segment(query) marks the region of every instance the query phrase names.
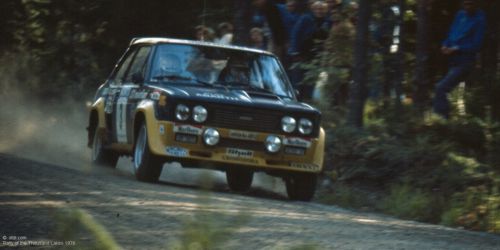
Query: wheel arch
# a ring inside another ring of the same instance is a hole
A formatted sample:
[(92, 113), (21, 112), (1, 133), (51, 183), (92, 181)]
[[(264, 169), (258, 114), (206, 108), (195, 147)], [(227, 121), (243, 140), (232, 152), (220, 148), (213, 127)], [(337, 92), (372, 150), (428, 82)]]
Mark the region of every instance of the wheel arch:
[(133, 123), (133, 149), (135, 146), (136, 140), (142, 123), (146, 124), (148, 142), (150, 145), (153, 138), (151, 138), (152, 132), (155, 128), (156, 122), (156, 118), (154, 113), (155, 111), (154, 106), (154, 102), (150, 100), (144, 100), (139, 103), (135, 112)]
[(104, 118), (105, 120), (104, 111), (104, 98), (100, 98), (90, 106), (89, 111), (89, 117), (87, 130), (88, 132), (88, 142), (87, 146), (90, 148), (92, 147), (92, 143), (94, 138), (95, 132), (96, 129), (100, 128), (104, 129), (105, 127), (105, 123)]

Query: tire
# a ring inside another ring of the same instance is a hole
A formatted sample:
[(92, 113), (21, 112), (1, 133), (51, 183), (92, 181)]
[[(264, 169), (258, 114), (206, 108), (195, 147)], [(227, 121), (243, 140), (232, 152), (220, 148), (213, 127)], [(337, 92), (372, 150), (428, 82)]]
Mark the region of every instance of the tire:
[(161, 173), (163, 163), (160, 158), (152, 154), (150, 150), (147, 135), (147, 129), (145, 124), (143, 123), (140, 128), (138, 133), (136, 137), (136, 142), (134, 146), (134, 151), (133, 162), (135, 175), (137, 180), (145, 182), (157, 182)]
[(92, 164), (99, 166), (102, 166), (112, 168), (116, 168), (116, 165), (119, 158), (119, 154), (116, 153), (111, 150), (107, 149), (104, 148), (104, 144), (101, 137), (98, 132), (99, 130), (95, 128), (93, 140), (92, 145), (92, 154), (91, 156)]
[(286, 188), (288, 196), (290, 200), (301, 201), (311, 201), (314, 195), (316, 189), (317, 181), (317, 174), (312, 174), (306, 173), (308, 174), (298, 174), (292, 175), (286, 178), (285, 179)]
[(254, 174), (252, 171), (237, 169), (238, 170), (232, 169), (228, 169), (226, 172), (226, 177), (229, 188), (233, 191), (240, 192), (245, 192), (249, 190), (251, 186), (253, 179)]

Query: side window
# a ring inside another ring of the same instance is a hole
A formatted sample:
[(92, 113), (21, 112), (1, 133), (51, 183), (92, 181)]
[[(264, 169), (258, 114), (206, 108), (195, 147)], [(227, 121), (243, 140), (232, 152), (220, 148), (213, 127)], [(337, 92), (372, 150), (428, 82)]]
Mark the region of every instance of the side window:
[(132, 75), (136, 73), (140, 73), (143, 77), (144, 79), (145, 73), (146, 62), (149, 56), (151, 49), (151, 47), (147, 46), (149, 47), (143, 47), (139, 48), (138, 52), (137, 52), (128, 72), (126, 77), (125, 78), (125, 82), (132, 82)]
[(118, 71), (116, 73), (112, 82), (117, 85), (121, 85), (123, 83), (125, 75), (126, 74), (131, 62), (134, 57), (136, 51), (135, 49), (127, 53), (127, 54), (125, 58), (119, 67)]

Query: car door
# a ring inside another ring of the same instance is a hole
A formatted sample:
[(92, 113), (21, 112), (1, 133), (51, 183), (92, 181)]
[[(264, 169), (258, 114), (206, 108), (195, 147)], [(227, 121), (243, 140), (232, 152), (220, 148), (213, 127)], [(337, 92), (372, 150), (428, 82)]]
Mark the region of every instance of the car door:
[(124, 76), (121, 85), (119, 94), (116, 103), (116, 112), (114, 116), (114, 125), (116, 138), (116, 142), (122, 144), (130, 144), (133, 140), (133, 128), (132, 124), (133, 120), (133, 116), (138, 102), (147, 97), (147, 91), (142, 84), (144, 80), (148, 58), (151, 50), (151, 46), (142, 46), (137, 48), (131, 63)]
[(109, 133), (110, 142), (114, 143), (118, 142), (117, 133), (118, 129), (116, 125), (117, 124), (116, 119), (117, 116), (123, 117), (123, 115), (119, 112), (123, 110), (118, 107), (118, 102), (122, 94), (122, 88), (124, 85), (125, 78), (128, 71), (130, 67), (132, 61), (137, 51), (137, 48), (130, 48), (123, 57), (120, 61), (118, 66), (109, 80), (109, 87), (108, 94), (106, 98), (105, 105), (106, 126)]

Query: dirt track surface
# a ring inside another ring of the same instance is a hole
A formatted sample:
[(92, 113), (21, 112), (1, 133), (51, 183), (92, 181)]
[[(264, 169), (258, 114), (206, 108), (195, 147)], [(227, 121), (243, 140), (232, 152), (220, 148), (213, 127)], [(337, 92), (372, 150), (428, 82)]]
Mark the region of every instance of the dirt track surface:
[(130, 172), (120, 169), (72, 168), (23, 159), (0, 153), (0, 236), (25, 236), (28, 240), (74, 240), (77, 246), (83, 247), (91, 241), (88, 235), (82, 234), (61, 239), (54, 233), (58, 223), (56, 214), (63, 208), (79, 208), (86, 212), (107, 229), (121, 247), (125, 249), (159, 249), (174, 246), (185, 237), (190, 225), (202, 229), (200, 220), (213, 219), (217, 225), (208, 228), (216, 231), (232, 223), (238, 223), (227, 241), (220, 247), (224, 249), (289, 249), (299, 246), (313, 246), (319, 249), (499, 249), (500, 237), (484, 233), (478, 233), (401, 220), (374, 214), (353, 212), (336, 207), (311, 203), (289, 202), (282, 193), (266, 191), (262, 188), (257, 188), (245, 195), (230, 193), (222, 182), (217, 183), (206, 193), (195, 183), (189, 185), (166, 181), (169, 169), (165, 169), (159, 184), (142, 183), (135, 180)]
[[(122, 249), (170, 249), (176, 246), (187, 246), (191, 249), (203, 249), (196, 245), (188, 245), (195, 240), (205, 242), (205, 246), (223, 249), (440, 249), (500, 249), (500, 236), (466, 231), (396, 219), (376, 214), (353, 212), (336, 207), (312, 203), (290, 202), (286, 199), (283, 183), (258, 175), (250, 193), (244, 195), (231, 193), (226, 186), (224, 175), (218, 172), (182, 169), (174, 165), (165, 165), (159, 184), (142, 183), (135, 180), (129, 158), (120, 159), (117, 169), (92, 168), (89, 163), (90, 152), (85, 146), (87, 114), (82, 104), (71, 102), (42, 106), (36, 104), (26, 105), (27, 98), (15, 98), (9, 101), (0, 96), (4, 102), (0, 106), (0, 249), (21, 249), (4, 245), (3, 236), (18, 236), (23, 240), (53, 242), (74, 241), (76, 246), (58, 247), (68, 249), (94, 249), (95, 238), (81, 222), (64, 217), (70, 211), (82, 211), (107, 230)], [(203, 187), (208, 179), (212, 184), (207, 192)]]

